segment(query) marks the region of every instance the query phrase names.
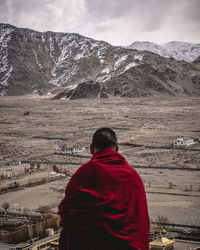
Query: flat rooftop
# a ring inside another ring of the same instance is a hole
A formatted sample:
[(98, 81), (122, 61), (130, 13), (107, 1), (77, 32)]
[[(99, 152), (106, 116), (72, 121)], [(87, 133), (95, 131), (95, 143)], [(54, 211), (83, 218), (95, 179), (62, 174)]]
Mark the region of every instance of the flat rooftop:
[(190, 249), (200, 249), (200, 242), (188, 241), (177, 240), (177, 241), (174, 245), (174, 250), (179, 250), (188, 249), (192, 248)]
[(4, 219), (6, 218), (0, 218), (0, 223), (12, 223), (10, 224), (14, 223), (18, 223), (25, 222), (26, 219), (22, 218), (10, 218)]

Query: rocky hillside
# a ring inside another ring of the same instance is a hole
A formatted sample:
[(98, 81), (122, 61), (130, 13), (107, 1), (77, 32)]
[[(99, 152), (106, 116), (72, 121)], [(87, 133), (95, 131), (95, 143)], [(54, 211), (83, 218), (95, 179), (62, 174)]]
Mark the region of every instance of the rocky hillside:
[(37, 94), (58, 93), (55, 98), (72, 99), (80, 98), (111, 97), (115, 96), (126, 97), (168, 95), (189, 95), (200, 96), (200, 62), (198, 59), (193, 62), (182, 62), (172, 59), (168, 59), (147, 51), (140, 51), (113, 46), (103, 41), (98, 41), (75, 34), (48, 32), (42, 33), (27, 29), (21, 29), (5, 24), (0, 24), (0, 95), (20, 95), (33, 93)]

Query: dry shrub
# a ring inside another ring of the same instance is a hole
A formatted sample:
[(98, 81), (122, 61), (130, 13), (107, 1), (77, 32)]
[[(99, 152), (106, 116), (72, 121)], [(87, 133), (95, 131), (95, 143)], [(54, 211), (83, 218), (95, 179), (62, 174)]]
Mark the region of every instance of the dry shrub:
[(1, 173), (0, 178), (3, 179), (7, 179), (8, 177), (7, 173)]
[(11, 189), (14, 189), (20, 186), (19, 183), (20, 182), (15, 182), (9, 185), (5, 185), (0, 187), (0, 192), (5, 192)]
[(29, 180), (27, 183), (29, 185), (33, 185), (42, 184), (47, 182), (47, 178), (45, 177), (43, 177), (39, 179), (34, 178)]
[(51, 211), (50, 207), (46, 205), (47, 206), (40, 206), (38, 210), (40, 213), (49, 213)]
[(14, 182), (15, 188), (19, 187), (19, 182), (15, 182), (15, 184)]
[(171, 181), (168, 185), (169, 189), (172, 189), (173, 187), (173, 183)]
[(159, 223), (169, 223), (169, 218), (166, 216), (162, 215), (158, 215), (157, 220)]
[(8, 190), (10, 187), (7, 185), (2, 186), (0, 188), (0, 192), (4, 192)]
[(186, 185), (184, 191), (193, 191), (193, 186), (191, 184), (190, 186)]
[(54, 172), (65, 174), (67, 176), (72, 176), (72, 174), (66, 169), (61, 168), (63, 167), (58, 167), (55, 165), (53, 165), (53, 171), (56, 171)]
[(25, 214), (28, 214), (30, 211), (30, 209), (28, 208), (24, 208), (23, 210)]
[(26, 173), (29, 172), (29, 168), (24, 168), (24, 172)]
[(53, 165), (53, 170), (54, 172), (58, 172), (58, 167), (55, 165)]
[(68, 144), (66, 143), (61, 143), (59, 146), (61, 150), (62, 151), (66, 150), (68, 148)]
[(47, 181), (47, 177), (44, 177), (41, 179), (41, 183), (46, 183)]
[(38, 163), (36, 165), (37, 169), (40, 169), (41, 165), (42, 164)]
[(6, 211), (9, 209), (10, 205), (10, 203), (9, 202), (5, 202), (2, 204), (2, 208)]
[(71, 176), (72, 175), (67, 169), (63, 169), (62, 172), (64, 174), (67, 176)]

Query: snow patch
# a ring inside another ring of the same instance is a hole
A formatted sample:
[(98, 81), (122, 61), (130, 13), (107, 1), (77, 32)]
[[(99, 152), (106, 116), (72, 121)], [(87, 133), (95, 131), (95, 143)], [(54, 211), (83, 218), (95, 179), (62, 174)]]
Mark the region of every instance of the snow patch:
[(50, 174), (54, 176), (54, 177), (61, 176), (67, 176), (65, 174), (54, 172), (56, 171), (50, 171)]
[(107, 73), (108, 74), (110, 72), (109, 67), (104, 68), (101, 72), (101, 74)]
[(62, 73), (58, 78), (51, 80), (48, 82), (54, 85), (59, 87), (60, 86), (70, 80), (72, 76), (76, 74), (77, 70), (77, 66), (75, 65), (72, 66), (68, 68), (64, 71)]
[[(2, 26), (0, 32), (1, 33), (0, 40), (0, 70), (1, 76), (0, 81), (0, 85), (6, 87), (9, 85), (8, 81), (10, 77), (13, 70), (13, 67), (10, 63), (8, 59), (8, 43), (11, 39), (11, 33), (12, 33), (14, 29), (10, 27), (4, 26)], [(7, 93), (7, 89), (3, 89), (0, 94), (1, 95), (6, 95)]]
[(104, 76), (97, 78), (97, 82), (105, 82), (111, 78), (111, 75), (107, 75), (105, 76)]
[(4, 89), (4, 90), (0, 92), (0, 96), (4, 96), (7, 95), (8, 90), (6, 89)]
[(142, 61), (143, 60), (143, 56), (145, 55), (141, 54), (137, 54), (139, 55), (134, 55), (134, 60), (137, 60)]
[(105, 48), (103, 47), (102, 47), (98, 50), (97, 55), (99, 57), (101, 65), (102, 64), (103, 64), (105, 60), (104, 59)]
[(84, 56), (85, 55), (80, 53), (76, 55), (74, 59), (77, 60), (78, 60), (84, 57)]
[(7, 48), (7, 44), (10, 40), (11, 39), (11, 35), (10, 35), (14, 29), (12, 28), (3, 26), (1, 29), (0, 44), (2, 47)]
[(127, 59), (128, 55), (124, 55), (126, 56), (123, 56), (116, 61), (114, 65), (114, 70), (115, 70), (120, 67), (121, 64)]
[(99, 45), (96, 43), (92, 43), (90, 48), (91, 50)]
[(61, 98), (59, 99), (61, 100), (70, 100), (70, 98), (63, 97)]
[(123, 71), (123, 73), (133, 67), (137, 66), (137, 63), (133, 62), (131, 63), (129, 63), (125, 68)]
[(76, 85), (70, 85), (65, 89), (71, 90), (75, 89), (78, 85), (79, 84), (74, 84)]
[(54, 46), (53, 39), (50, 35), (49, 39), (50, 45), (50, 56), (54, 62), (54, 57), (53, 53), (55, 49)]
[(36, 51), (34, 49), (34, 52), (36, 63), (39, 67), (40, 69), (44, 69), (43, 68), (40, 62), (39, 63), (39, 59)]
[(8, 86), (8, 80), (10, 77), (13, 70), (13, 67), (12, 64), (6, 73), (1, 79), (1, 80), (0, 84), (3, 86)]

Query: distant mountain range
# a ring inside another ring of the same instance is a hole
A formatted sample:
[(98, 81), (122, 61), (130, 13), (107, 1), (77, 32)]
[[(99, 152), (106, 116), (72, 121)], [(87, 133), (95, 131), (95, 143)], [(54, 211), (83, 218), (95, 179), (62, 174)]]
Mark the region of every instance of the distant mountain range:
[(132, 49), (134, 49), (142, 51), (149, 51), (160, 55), (161, 56), (168, 58), (173, 58), (179, 61), (184, 60), (182, 61), (191, 62), (197, 59), (200, 55), (200, 44), (196, 44), (183, 42), (174, 41), (160, 45), (150, 42), (143, 42), (135, 41), (135, 42), (125, 48)]
[[(54, 98), (59, 99), (96, 98), (107, 98), (116, 96), (121, 97), (160, 96), (166, 95), (181, 96), (200, 96), (200, 61), (198, 51), (199, 45), (187, 45), (183, 44), (182, 49), (180, 49), (181, 42), (175, 42), (174, 50), (181, 51), (179, 59), (167, 58), (172, 56), (163, 52), (162, 56), (155, 53), (156, 44), (136, 42), (125, 48), (113, 46), (105, 42), (96, 40), (72, 33), (40, 32), (28, 29), (17, 28), (8, 24), (0, 24), (0, 95), (21, 95), (34, 93), (38, 95), (45, 94), (57, 94)], [(149, 44), (150, 47), (155, 49), (151, 52), (147, 50), (144, 44)], [(182, 59), (183, 53), (189, 56), (182, 61), (177, 61)], [(158, 46), (157, 51), (165, 51)], [(173, 48), (173, 41), (168, 47)], [(186, 53), (186, 46), (189, 46)], [(137, 50), (133, 47), (137, 45)], [(179, 53), (172, 52), (175, 55)]]

